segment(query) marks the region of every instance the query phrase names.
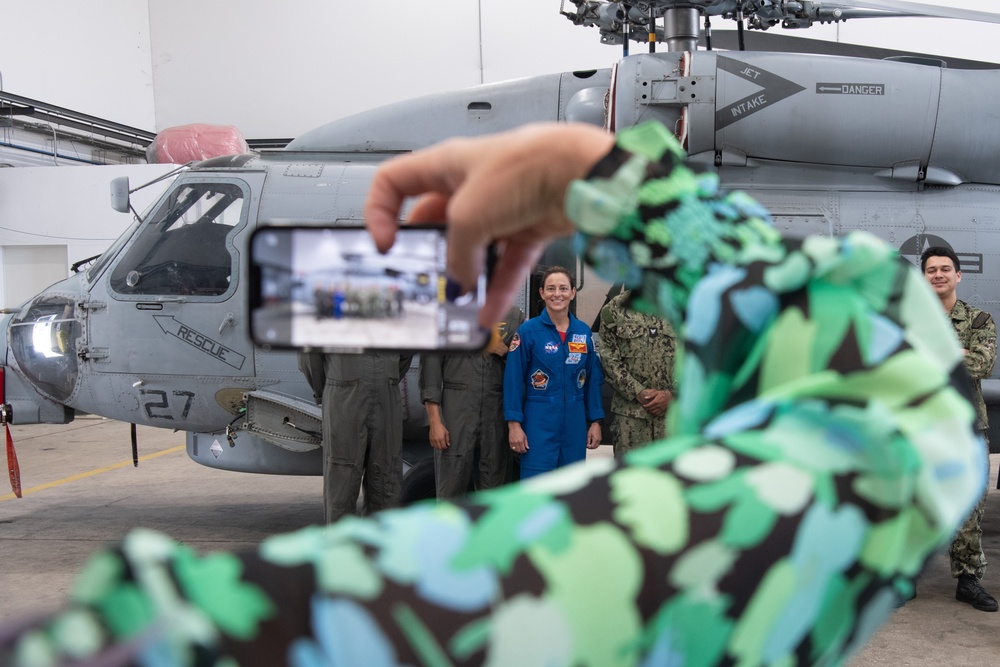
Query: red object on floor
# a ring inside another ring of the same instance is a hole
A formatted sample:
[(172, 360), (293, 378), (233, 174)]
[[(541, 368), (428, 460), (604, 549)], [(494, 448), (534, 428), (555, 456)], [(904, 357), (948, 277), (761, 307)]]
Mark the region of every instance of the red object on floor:
[(0, 415), (5, 429), (6, 445), (6, 452), (8, 467), (9, 477), (13, 493), (18, 498), (22, 498), (22, 493), (19, 466), (11, 434), (9, 428), (10, 409), (5, 403), (5, 383), (4, 368), (0, 367), (0, 411), (3, 411)]

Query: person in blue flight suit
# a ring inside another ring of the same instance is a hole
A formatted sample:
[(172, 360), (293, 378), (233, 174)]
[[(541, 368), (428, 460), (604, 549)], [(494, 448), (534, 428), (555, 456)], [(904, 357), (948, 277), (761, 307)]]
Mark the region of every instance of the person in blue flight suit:
[(598, 447), (602, 440), (601, 425), (604, 416), (601, 393), (603, 374), (593, 343), (591, 329), (570, 313), (570, 305), (576, 294), (570, 274), (564, 267), (551, 267), (544, 272), (539, 291), (546, 310), (521, 325), (511, 342), (504, 377), (504, 417), (508, 423), (510, 448), (520, 456), (521, 480), (585, 459), (586, 450)]

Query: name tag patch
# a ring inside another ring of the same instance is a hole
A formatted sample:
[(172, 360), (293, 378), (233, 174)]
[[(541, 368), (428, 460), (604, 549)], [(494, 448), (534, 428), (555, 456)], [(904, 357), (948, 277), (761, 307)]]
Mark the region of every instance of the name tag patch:
[(587, 353), (587, 344), (584, 342), (568, 342), (568, 349), (570, 353), (584, 354)]

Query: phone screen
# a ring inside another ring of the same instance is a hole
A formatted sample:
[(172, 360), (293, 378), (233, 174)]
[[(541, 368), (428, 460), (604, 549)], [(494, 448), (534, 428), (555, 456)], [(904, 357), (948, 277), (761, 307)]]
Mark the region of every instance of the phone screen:
[(366, 229), (357, 227), (277, 227), (258, 228), (251, 237), (251, 337), (257, 346), (348, 352), (385, 349), (402, 350), (482, 350), (491, 334), (478, 328), (477, 317), (485, 295), (485, 275), (476, 290), (454, 301), (446, 300), (445, 269), (446, 246), (443, 227), (402, 227), (390, 252), (380, 255)]

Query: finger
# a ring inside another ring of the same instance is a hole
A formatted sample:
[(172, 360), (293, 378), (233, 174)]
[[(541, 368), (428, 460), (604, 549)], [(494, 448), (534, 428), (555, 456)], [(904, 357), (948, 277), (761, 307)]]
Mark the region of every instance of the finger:
[(377, 172), (370, 188), (363, 215), (366, 226), (374, 241), (376, 248), (381, 252), (387, 252), (394, 242), (398, 226), (397, 222), (404, 199), (404, 195), (390, 178), (381, 172)]
[(422, 195), (416, 203), (408, 213), (406, 222), (409, 224), (435, 222), (444, 222), (447, 218), (447, 208), (449, 199), (445, 194), (433, 192)]
[(461, 183), (461, 178), (454, 178), (452, 162), (448, 157), (449, 144), (442, 144), (410, 155), (397, 157), (382, 164), (374, 176), (364, 207), (364, 218), (377, 247), (382, 252), (388, 251), (394, 239), (403, 203), (406, 198), (427, 193), (449, 193), (453, 191), (452, 183)]

